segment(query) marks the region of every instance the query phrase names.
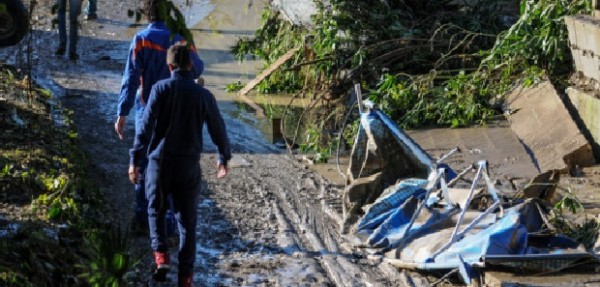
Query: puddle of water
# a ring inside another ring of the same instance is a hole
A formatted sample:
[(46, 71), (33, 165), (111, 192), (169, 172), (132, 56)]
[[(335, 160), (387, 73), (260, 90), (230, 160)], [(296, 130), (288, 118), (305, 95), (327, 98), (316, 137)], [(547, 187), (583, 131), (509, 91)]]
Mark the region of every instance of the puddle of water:
[[(266, 117), (262, 118), (256, 118), (253, 109), (243, 102), (237, 102), (238, 107), (237, 111), (230, 112), (230, 115), (246, 123), (255, 127), (261, 131), (269, 142), (274, 143), (281, 142), (283, 139), (283, 135), (281, 129), (281, 122), (285, 110), (286, 113), (286, 117), (284, 122), (285, 126), (286, 136), (291, 137), (296, 128), (296, 124), (302, 113), (303, 109), (302, 107), (291, 107), (286, 111), (286, 105), (279, 105), (260, 103), (259, 104), (265, 111)], [(304, 127), (301, 126), (296, 141), (297, 144), (303, 142)]]

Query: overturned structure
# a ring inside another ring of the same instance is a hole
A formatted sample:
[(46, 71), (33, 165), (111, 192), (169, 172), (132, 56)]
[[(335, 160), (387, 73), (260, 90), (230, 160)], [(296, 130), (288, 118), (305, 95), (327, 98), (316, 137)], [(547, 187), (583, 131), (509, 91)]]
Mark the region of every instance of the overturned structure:
[[(541, 174), (525, 190), (513, 191), (500, 189), (490, 177), (487, 162), (483, 160), (457, 173), (443, 161), (459, 149), (454, 149), (436, 161), (432, 158), (391, 120), (384, 114), (370, 105), (369, 109), (361, 112), (361, 124), (352, 152), (351, 163), (347, 171), (348, 183), (343, 195), (344, 218), (342, 233), (348, 234), (356, 246), (384, 256), (387, 262), (399, 268), (427, 271), (437, 270), (457, 273), (464, 283), (469, 285), (480, 280), (482, 271), (491, 266), (518, 267), (522, 270), (540, 271), (559, 270), (587, 261), (598, 261), (598, 255), (588, 251), (575, 241), (559, 233), (550, 223), (548, 205), (544, 200), (553, 198), (554, 188), (558, 175), (553, 171)], [(464, 179), (461, 188), (454, 185), (470, 172), (476, 172), (471, 180)]]

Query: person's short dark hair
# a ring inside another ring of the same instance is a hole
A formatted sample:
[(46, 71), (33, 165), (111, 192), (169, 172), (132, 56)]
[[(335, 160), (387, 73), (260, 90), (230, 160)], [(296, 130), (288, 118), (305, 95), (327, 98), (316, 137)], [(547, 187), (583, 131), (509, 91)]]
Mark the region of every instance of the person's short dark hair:
[(173, 66), (174, 69), (181, 68), (187, 68), (191, 63), (189, 47), (185, 45), (181, 44), (175, 44), (168, 49), (167, 54), (167, 63)]
[(159, 6), (160, 2), (162, 2), (165, 0), (143, 0), (143, 4), (142, 7), (143, 7), (147, 17), (149, 21), (159, 21), (164, 20), (160, 17)]

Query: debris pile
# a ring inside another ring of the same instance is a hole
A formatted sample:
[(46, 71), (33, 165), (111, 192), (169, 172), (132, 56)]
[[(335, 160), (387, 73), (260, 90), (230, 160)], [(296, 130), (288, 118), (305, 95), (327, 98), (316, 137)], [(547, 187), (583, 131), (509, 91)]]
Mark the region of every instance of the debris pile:
[[(436, 162), (383, 113), (371, 106), (370, 110), (361, 112), (361, 125), (353, 148), (351, 162), (348, 172), (349, 181), (343, 195), (344, 217), (342, 232), (350, 234), (356, 246), (366, 248), (372, 253), (383, 255), (388, 262), (397, 267), (415, 270), (434, 270), (458, 273), (464, 283), (469, 284), (477, 280), (483, 269), (492, 266), (518, 267), (537, 271), (560, 270), (585, 260), (597, 261), (599, 255), (586, 251), (582, 245), (553, 228), (549, 215), (550, 210), (545, 200), (552, 198), (554, 184), (546, 187), (543, 192), (530, 192), (531, 184), (528, 190), (515, 191), (499, 189), (489, 175), (488, 164), (484, 159), (458, 173), (442, 162), (459, 149), (455, 149)], [(473, 179), (463, 179), (470, 171), (476, 171)], [(544, 176), (548, 181), (540, 184), (549, 183), (558, 177)]]

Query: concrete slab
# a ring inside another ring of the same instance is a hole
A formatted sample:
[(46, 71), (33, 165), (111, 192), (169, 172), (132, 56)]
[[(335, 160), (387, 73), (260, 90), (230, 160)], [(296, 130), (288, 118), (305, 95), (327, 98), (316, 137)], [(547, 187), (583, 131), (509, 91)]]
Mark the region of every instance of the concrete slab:
[(572, 47), (571, 50), (575, 65), (575, 69), (580, 72), (586, 77), (592, 79), (599, 80), (600, 76), (600, 60), (596, 57), (591, 57), (592, 54), (586, 50), (576, 49)]
[(578, 165), (579, 167), (590, 166), (595, 163), (591, 145), (580, 131), (552, 84), (547, 81), (530, 88), (518, 88), (508, 95), (507, 102), (509, 109), (515, 112), (508, 117), (512, 129), (534, 158), (534, 162), (542, 172), (549, 170), (556, 169), (566, 172)]
[(569, 41), (571, 45), (572, 46), (576, 45), (577, 41), (577, 35), (575, 31), (575, 25), (574, 20), (575, 22), (574, 16), (565, 16), (564, 19), (566, 26), (567, 26)]
[(573, 104), (577, 110), (579, 116), (585, 125), (587, 129), (590, 133), (594, 141), (593, 145), (597, 145), (600, 141), (600, 99), (594, 96), (594, 94), (590, 92), (586, 92), (580, 89), (574, 87), (570, 87), (566, 91)]
[(576, 34), (576, 41), (575, 46), (579, 48), (581, 50), (590, 50), (590, 44), (588, 43), (590, 39), (590, 35), (587, 35), (587, 30), (585, 27), (588, 21), (585, 17), (579, 15), (573, 18), (573, 27)]
[(565, 22), (568, 32), (571, 50), (575, 64), (576, 70), (581, 72), (587, 77), (600, 80), (600, 20), (588, 15), (578, 15), (576, 16), (569, 16), (565, 17)]
[(406, 131), (409, 136), (434, 158), (438, 158), (457, 146), (463, 151), (452, 156), (445, 162), (456, 170), (461, 170), (480, 160), (488, 160), (490, 167), (490, 175), (496, 179), (519, 178), (531, 178), (539, 173), (539, 169), (535, 166), (531, 157), (526, 151), (506, 121), (492, 123), (486, 127), (478, 127), (454, 129), (434, 129)]

